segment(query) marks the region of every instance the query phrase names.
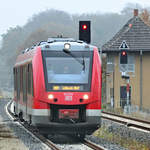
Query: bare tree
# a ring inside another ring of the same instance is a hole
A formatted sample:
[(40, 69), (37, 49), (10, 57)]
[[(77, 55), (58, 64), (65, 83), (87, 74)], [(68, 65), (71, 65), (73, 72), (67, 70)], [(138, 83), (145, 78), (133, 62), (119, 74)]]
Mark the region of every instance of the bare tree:
[(147, 9), (144, 9), (140, 16), (142, 19), (146, 24), (150, 25), (150, 14)]

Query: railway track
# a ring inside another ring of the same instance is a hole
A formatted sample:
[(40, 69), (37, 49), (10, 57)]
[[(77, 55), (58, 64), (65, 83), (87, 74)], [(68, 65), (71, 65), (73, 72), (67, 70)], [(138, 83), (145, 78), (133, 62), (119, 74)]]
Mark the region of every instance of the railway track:
[(85, 139), (83, 140), (83, 144), (84, 144), (91, 148), (95, 150), (107, 150), (103, 148), (105, 147), (98, 146), (90, 141), (89, 141)]
[(18, 118), (19, 117), (17, 117), (12, 113), (10, 109), (10, 105), (13, 103), (11, 101), (6, 107), (6, 109), (9, 114), (12, 120), (13, 119), (15, 121), (17, 121), (27, 130), (33, 135), (45, 144), (50, 148), (53, 150), (62, 150), (58, 147), (57, 146), (57, 145), (52, 142), (39, 133), (38, 130), (34, 130), (36, 129), (30, 126), (25, 122), (20, 121)]
[(148, 121), (138, 119), (130, 117), (125, 116), (112, 113), (103, 111), (102, 114), (102, 118), (105, 119), (112, 120), (112, 121), (120, 123), (126, 125), (128, 127), (133, 127), (139, 129), (141, 129), (145, 131), (150, 131), (150, 122)]
[[(11, 103), (13, 102), (10, 102), (6, 107), (6, 109), (8, 113), (14, 121), (18, 121), (24, 128), (37, 138), (49, 147), (50, 149), (55, 150), (61, 150), (61, 148), (47, 138), (42, 135), (37, 131), (39, 130), (34, 130), (36, 129), (25, 122), (21, 122), (18, 118), (19, 117), (17, 117), (12, 113), (10, 107), (11, 107)], [(93, 150), (106, 150), (106, 149), (98, 145), (97, 145), (94, 143), (85, 139), (83, 140), (79, 140), (83, 142), (80, 143), (83, 144), (92, 149)]]

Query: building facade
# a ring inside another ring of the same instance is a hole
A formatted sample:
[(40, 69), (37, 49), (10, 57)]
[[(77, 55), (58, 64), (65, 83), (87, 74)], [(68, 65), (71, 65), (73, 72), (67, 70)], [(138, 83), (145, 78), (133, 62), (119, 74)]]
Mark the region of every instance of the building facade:
[[(144, 21), (139, 17), (137, 8), (136, 10), (135, 8), (133, 18), (130, 19), (123, 27), (112, 39), (102, 46), (102, 52), (107, 54), (107, 60), (106, 83), (106, 95), (107, 103), (110, 103), (112, 107), (117, 108), (122, 107), (123, 109), (126, 104), (127, 106), (127, 100), (129, 100), (129, 104), (134, 107), (137, 108), (141, 109), (150, 110), (150, 54), (150, 26), (144, 23)], [(125, 74), (129, 76), (129, 96), (127, 99), (127, 80), (121, 77), (124, 73)], [(127, 54), (127, 62), (122, 64), (121, 59), (121, 54), (124, 50)]]

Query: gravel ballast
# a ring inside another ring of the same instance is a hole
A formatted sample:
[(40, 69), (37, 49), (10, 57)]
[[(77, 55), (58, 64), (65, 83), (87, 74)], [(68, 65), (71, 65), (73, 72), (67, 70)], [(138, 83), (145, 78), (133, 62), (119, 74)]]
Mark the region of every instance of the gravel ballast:
[[(126, 147), (130, 147), (127, 149), (131, 149), (142, 150), (139, 148), (144, 147), (144, 149), (150, 149), (150, 132), (145, 131), (141, 130), (138, 130), (134, 128), (130, 128), (124, 125), (106, 119), (102, 119), (102, 127), (100, 130), (105, 130), (108, 132), (104, 132), (104, 135), (102, 135), (100, 134), (100, 137), (103, 137), (101, 138), (93, 136), (91, 136), (87, 137), (92, 141), (97, 143), (97, 144), (101, 143), (102, 146), (110, 150), (114, 150), (112, 149), (119, 150), (124, 150), (126, 149), (118, 145), (123, 145)], [(101, 133), (102, 132), (98, 130), (97, 135), (99, 137), (98, 132)], [(103, 134), (103, 131), (102, 133)]]
[[(14, 150), (47, 150), (51, 149), (49, 148), (39, 140), (37, 138), (33, 136), (20, 125), (16, 122), (11, 121), (5, 111), (5, 105), (10, 101), (6, 100), (0, 100), (0, 146), (0, 150), (9, 150), (7, 149)], [(146, 143), (150, 148), (150, 132), (145, 132), (138, 130), (133, 129), (123, 125), (104, 119), (102, 119), (102, 127), (106, 127), (110, 133), (111, 133), (115, 135), (121, 136), (128, 139), (134, 139), (140, 142)], [(102, 146), (108, 150), (127, 150), (127, 149), (122, 147), (114, 142), (111, 142), (108, 140), (94, 136), (86, 136), (87, 139), (98, 145)], [(84, 149), (90, 150), (87, 147), (77, 142), (78, 143), (70, 144), (62, 144), (58, 143), (59, 146), (63, 149), (67, 149), (76, 150), (80, 148), (81, 149), (86, 150)]]
[(139, 142), (145, 143), (150, 145), (150, 132), (140, 130), (128, 127), (124, 125), (119, 124), (109, 120), (103, 119), (103, 125), (108, 127), (109, 132), (110, 132), (116, 135), (120, 135), (125, 138), (129, 139), (133, 139)]
[[(9, 138), (5, 138), (1, 137), (0, 140), (0, 149), (3, 150), (36, 150), (50, 150), (50, 148), (49, 148), (38, 140), (38, 139), (33, 136), (28, 132), (20, 125), (16, 122), (11, 121), (7, 114), (6, 115), (5, 109), (5, 105), (10, 101), (6, 100), (0, 100), (0, 125), (2, 125), (5, 130), (8, 130), (10, 135), (10, 137)], [(0, 132), (2, 132), (1, 130)]]

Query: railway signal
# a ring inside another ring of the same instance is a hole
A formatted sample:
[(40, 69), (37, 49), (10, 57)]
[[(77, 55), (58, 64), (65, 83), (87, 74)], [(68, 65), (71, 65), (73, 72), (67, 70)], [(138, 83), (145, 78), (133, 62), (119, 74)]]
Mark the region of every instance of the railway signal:
[(91, 28), (90, 30), (91, 22), (89, 21), (79, 21), (79, 40), (81, 40), (87, 43), (90, 43), (91, 41)]
[(122, 52), (121, 50), (120, 59), (120, 64), (127, 64), (128, 62), (128, 58), (127, 51), (123, 50)]

